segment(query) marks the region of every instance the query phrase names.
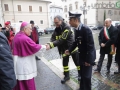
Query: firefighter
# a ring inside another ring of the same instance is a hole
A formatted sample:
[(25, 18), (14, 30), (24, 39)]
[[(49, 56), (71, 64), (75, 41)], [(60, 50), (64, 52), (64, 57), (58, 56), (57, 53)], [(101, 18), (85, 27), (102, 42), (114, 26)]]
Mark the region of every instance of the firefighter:
[[(61, 79), (61, 83), (63, 84), (68, 80), (70, 79), (69, 72), (69, 65), (68, 67), (69, 57), (70, 55), (68, 55), (64, 54), (65, 50), (66, 50), (73, 44), (74, 40), (74, 33), (72, 31), (70, 26), (69, 26), (64, 22), (62, 17), (58, 15), (54, 17), (54, 22), (56, 27), (51, 37), (51, 42), (50, 42), (47, 44), (51, 47), (49, 48), (53, 48), (57, 46), (58, 48), (59, 54), (62, 55), (63, 61), (64, 77), (62, 81)], [(80, 66), (78, 60), (79, 56), (77, 55), (79, 55), (77, 49), (78, 51), (77, 47), (76, 49), (72, 51), (71, 55), (73, 60), (77, 68), (78, 72), (78, 80), (80, 80)]]

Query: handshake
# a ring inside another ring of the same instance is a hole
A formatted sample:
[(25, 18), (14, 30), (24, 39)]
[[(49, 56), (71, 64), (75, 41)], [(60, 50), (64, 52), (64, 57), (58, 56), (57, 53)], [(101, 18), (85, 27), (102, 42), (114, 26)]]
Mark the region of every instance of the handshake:
[(50, 49), (50, 45), (49, 44), (45, 44), (46, 48), (46, 50), (49, 50)]
[(66, 50), (65, 53), (66, 55), (70, 55), (70, 54), (69, 50)]
[[(47, 50), (51, 49), (51, 48), (49, 43), (47, 43), (46, 45), (45, 43), (46, 49)], [(70, 55), (70, 54), (69, 50), (66, 50), (65, 53), (66, 55)]]

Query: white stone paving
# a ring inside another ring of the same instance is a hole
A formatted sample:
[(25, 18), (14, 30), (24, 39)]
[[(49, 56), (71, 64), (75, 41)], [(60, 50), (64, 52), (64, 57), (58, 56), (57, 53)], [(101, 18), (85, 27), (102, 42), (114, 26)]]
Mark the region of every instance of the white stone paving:
[[(50, 62), (61, 71), (63, 72), (63, 70), (62, 61), (64, 60), (60, 59), (54, 59), (56, 60), (51, 60)], [(71, 70), (76, 68), (76, 67), (71, 57), (70, 56), (69, 65), (69, 69)], [(96, 58), (95, 62), (98, 62), (100, 54), (99, 55), (99, 50), (96, 50)], [(105, 57), (106, 60), (107, 56), (107, 54)]]

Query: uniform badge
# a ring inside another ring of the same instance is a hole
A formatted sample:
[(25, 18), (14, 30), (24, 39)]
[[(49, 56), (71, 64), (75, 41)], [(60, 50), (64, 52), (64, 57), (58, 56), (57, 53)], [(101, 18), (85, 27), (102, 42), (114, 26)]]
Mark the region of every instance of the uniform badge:
[(81, 39), (79, 43), (80, 45), (81, 43)]

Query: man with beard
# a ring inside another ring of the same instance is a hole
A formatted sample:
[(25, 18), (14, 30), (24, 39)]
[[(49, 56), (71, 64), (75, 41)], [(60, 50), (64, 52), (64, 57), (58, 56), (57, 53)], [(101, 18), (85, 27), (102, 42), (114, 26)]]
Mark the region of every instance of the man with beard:
[[(62, 17), (58, 15), (56, 17), (55, 15), (54, 22), (56, 27), (54, 33), (52, 35), (50, 44), (49, 42), (48, 45), (50, 45), (50, 48), (53, 48), (57, 46), (59, 51), (60, 55), (62, 55), (63, 61), (64, 77), (65, 76), (63, 80), (61, 80), (62, 85), (63, 84), (68, 80), (70, 79), (69, 72), (69, 68), (68, 64), (69, 60), (69, 55), (64, 54), (65, 50), (66, 50), (73, 44), (74, 40), (74, 35), (72, 31), (71, 32), (71, 27), (69, 26), (64, 22)], [(79, 49), (75, 48), (72, 52), (71, 55), (74, 62), (77, 68), (78, 72), (78, 80), (80, 80), (80, 67), (78, 62), (79, 58), (77, 50)]]

